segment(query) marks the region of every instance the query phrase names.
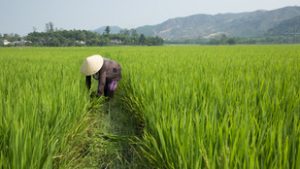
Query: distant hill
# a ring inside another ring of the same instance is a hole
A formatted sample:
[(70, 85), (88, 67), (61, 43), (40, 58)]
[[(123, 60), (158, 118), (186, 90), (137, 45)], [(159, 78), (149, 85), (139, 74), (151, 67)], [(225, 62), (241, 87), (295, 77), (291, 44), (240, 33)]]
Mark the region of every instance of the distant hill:
[(237, 37), (259, 37), (271, 32), (276, 33), (279, 29), (284, 32), (284, 29), (291, 29), (290, 26), (284, 26), (287, 24), (299, 25), (300, 7), (295, 6), (293, 7), (287, 7), (268, 11), (264, 10), (260, 10), (252, 12), (234, 13), (229, 13), (212, 15), (200, 14), (184, 17), (170, 19), (162, 23), (155, 25), (149, 25), (136, 28), (138, 33), (142, 33), (148, 36), (158, 36), (168, 40), (192, 39), (199, 38), (208, 38), (213, 36), (217, 34), (225, 34), (226, 36)]
[(300, 16), (298, 16), (282, 21), (281, 23), (274, 27), (268, 30), (268, 34), (273, 35), (287, 35), (300, 34)]
[[(110, 32), (111, 34), (115, 34), (119, 33), (122, 29), (121, 27), (117, 26), (109, 26), (110, 28)], [(100, 27), (92, 31), (99, 33), (99, 34), (103, 34), (103, 33), (105, 30), (107, 26), (104, 26)]]

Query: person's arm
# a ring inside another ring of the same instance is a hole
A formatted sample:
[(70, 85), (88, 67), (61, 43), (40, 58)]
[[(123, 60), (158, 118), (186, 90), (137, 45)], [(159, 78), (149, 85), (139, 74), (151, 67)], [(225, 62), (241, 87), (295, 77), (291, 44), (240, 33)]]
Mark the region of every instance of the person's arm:
[(86, 76), (86, 85), (88, 89), (89, 91), (91, 87), (91, 76)]
[(100, 96), (104, 94), (104, 89), (106, 81), (106, 71), (100, 71), (100, 76), (98, 86), (98, 96)]

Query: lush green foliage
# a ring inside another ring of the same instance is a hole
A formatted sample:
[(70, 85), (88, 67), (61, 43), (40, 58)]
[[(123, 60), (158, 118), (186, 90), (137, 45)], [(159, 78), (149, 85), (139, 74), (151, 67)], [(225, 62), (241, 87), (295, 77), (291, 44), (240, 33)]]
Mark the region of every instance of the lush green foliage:
[(158, 37), (146, 37), (142, 34), (130, 34), (126, 32), (117, 34), (109, 34), (109, 32), (101, 35), (97, 33), (89, 31), (81, 30), (56, 30), (58, 31), (38, 32), (34, 32), (30, 33), (26, 36), (26, 40), (32, 42), (27, 45), (38, 46), (95, 46), (118, 45), (163, 45), (163, 39)]
[[(94, 168), (109, 167), (120, 168), (124, 165), (132, 165), (126, 159), (122, 157), (122, 151), (127, 150), (127, 142), (123, 141), (113, 141), (107, 140), (107, 137), (120, 138), (116, 134), (121, 134), (125, 136), (132, 136), (129, 122), (134, 124), (131, 117), (114, 105), (118, 103), (112, 103), (112, 108), (104, 108), (108, 113), (103, 112), (103, 99), (89, 99), (89, 94), (86, 89), (84, 78), (79, 71), (83, 58), (89, 55), (103, 52), (97, 48), (0, 48), (0, 101), (0, 168), (10, 169), (65, 168)], [(96, 88), (96, 83), (93, 83), (93, 87)]]
[(0, 111), (1, 115), (0, 122), (0, 168), (14, 169), (29, 168), (49, 168), (66, 167), (71, 165), (73, 160), (78, 159), (78, 153), (84, 140), (82, 136), (86, 134), (85, 130), (89, 126), (86, 107), (88, 102), (87, 95), (82, 77), (78, 72), (78, 67), (82, 57), (75, 53), (58, 49), (53, 51), (46, 49), (30, 49), (12, 48), (10, 49), (1, 49), (0, 56), (0, 97)]
[(122, 90), (126, 90), (125, 102), (133, 109), (143, 114), (146, 121), (145, 134), (141, 140), (140, 150), (144, 157), (155, 168), (288, 168), (299, 168), (300, 154), (300, 122), (299, 118), (300, 108), (300, 46), (247, 46), (225, 47), (171, 47), (139, 49), (129, 50), (121, 54), (125, 72)]
[[(300, 82), (300, 46), (282, 46), (180, 46), (158, 47), (119, 47), (97, 48), (20, 48), (0, 49), (0, 109), (1, 113), (0, 128), (0, 166), (10, 168), (83, 168), (83, 164), (79, 164), (87, 131), (91, 123), (102, 122), (101, 125), (105, 124), (105, 120), (92, 120), (87, 112), (88, 101), (83, 78), (78, 72), (83, 57), (96, 53), (112, 58), (120, 62), (123, 68), (123, 76), (116, 96), (122, 100), (121, 107), (131, 113), (136, 120), (134, 125), (145, 127), (135, 141), (135, 148), (139, 154), (140, 162), (135, 158), (135, 168), (192, 168), (297, 168), (300, 164)], [(96, 154), (97, 158), (103, 156), (113, 149), (96, 151), (104, 154)], [(96, 144), (102, 141), (99, 137), (100, 131), (95, 131), (98, 137), (98, 141), (90, 140)], [(111, 154), (106, 158), (117, 158)], [(103, 118), (94, 114), (94, 118)], [(106, 148), (98, 146), (94, 149)]]
[(4, 35), (0, 34), (0, 45), (2, 45), (1, 41), (2, 43), (4, 39), (10, 41), (20, 41), (21, 39), (20, 35), (16, 34), (2, 34)]

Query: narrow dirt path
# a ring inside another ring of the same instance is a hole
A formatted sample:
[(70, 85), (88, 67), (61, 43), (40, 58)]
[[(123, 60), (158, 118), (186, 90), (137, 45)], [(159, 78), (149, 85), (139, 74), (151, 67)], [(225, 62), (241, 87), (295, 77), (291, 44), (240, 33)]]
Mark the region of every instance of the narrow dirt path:
[(99, 104), (99, 100), (92, 100), (91, 109), (91, 118), (97, 119), (92, 126), (92, 130), (90, 130), (90, 140), (88, 144), (88, 154), (86, 158), (86, 164), (85, 168), (114, 169), (137, 168), (137, 163), (135, 163), (137, 158), (131, 141), (136, 135), (136, 125), (135, 118), (128, 112), (122, 109), (119, 98), (114, 98), (109, 101), (104, 101), (103, 104)]
[[(110, 128), (106, 136), (102, 137), (113, 145), (116, 152), (116, 160), (114, 160), (114, 164), (110, 164), (110, 168), (115, 168), (119, 169), (126, 168), (135, 168), (135, 158), (134, 149), (131, 144), (131, 140), (136, 136), (136, 126), (135, 118), (120, 106), (120, 100), (117, 98), (115, 98), (105, 103), (103, 108), (105, 111), (105, 115), (109, 120)], [(107, 147), (107, 151), (109, 151), (111, 147)]]

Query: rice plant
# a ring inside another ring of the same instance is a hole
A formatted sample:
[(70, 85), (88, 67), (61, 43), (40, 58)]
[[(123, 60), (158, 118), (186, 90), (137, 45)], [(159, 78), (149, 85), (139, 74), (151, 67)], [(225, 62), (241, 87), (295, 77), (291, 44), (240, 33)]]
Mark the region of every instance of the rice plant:
[(143, 138), (140, 139), (141, 145), (138, 150), (153, 168), (279, 168), (299, 168), (299, 142), (300, 84), (300, 55), (299, 46), (249, 46), (221, 47), (196, 47), (168, 47), (145, 49), (124, 54), (129, 56), (124, 57), (123, 61), (127, 68), (123, 90), (127, 91), (125, 97), (133, 108), (144, 114), (146, 125)]
[[(300, 56), (300, 45), (272, 45), (270, 46), (174, 46), (152, 47), (117, 47), (95, 48), (6, 48), (0, 49), (0, 109), (1, 113), (0, 134), (0, 168), (98, 168), (102, 167), (119, 168), (164, 168), (168, 169), (229, 168), (277, 168), (281, 169), (299, 168), (300, 164)], [(117, 60), (122, 66), (123, 76), (116, 95), (120, 102), (113, 118), (101, 113), (102, 99), (92, 102), (84, 85), (84, 79), (78, 70), (84, 57), (96, 53)], [(132, 161), (124, 161), (115, 146), (96, 136), (104, 132), (113, 138), (128, 141), (133, 145), (136, 155)], [(117, 135), (121, 129), (115, 126), (121, 123), (123, 127), (135, 126), (134, 131), (136, 138), (131, 137), (132, 131), (126, 128), (127, 136)], [(97, 158), (84, 159), (85, 149), (89, 156), (93, 155)], [(116, 128), (117, 132), (110, 134), (110, 128)], [(132, 120), (123, 120), (124, 116), (131, 116)], [(92, 138), (87, 136), (91, 130), (94, 134)], [(99, 112), (89, 112), (93, 109), (101, 110)], [(102, 159), (99, 161), (88, 161)]]

